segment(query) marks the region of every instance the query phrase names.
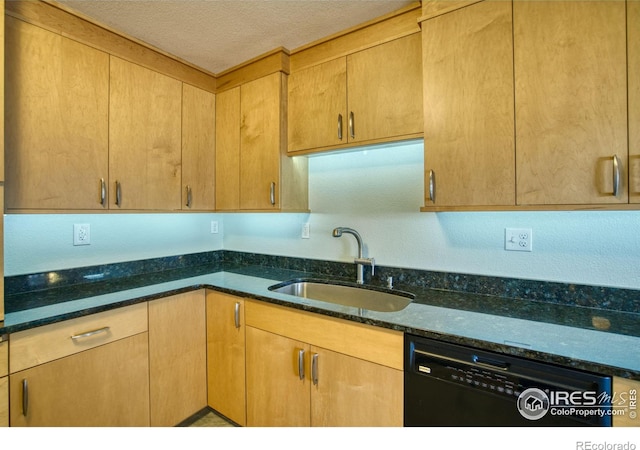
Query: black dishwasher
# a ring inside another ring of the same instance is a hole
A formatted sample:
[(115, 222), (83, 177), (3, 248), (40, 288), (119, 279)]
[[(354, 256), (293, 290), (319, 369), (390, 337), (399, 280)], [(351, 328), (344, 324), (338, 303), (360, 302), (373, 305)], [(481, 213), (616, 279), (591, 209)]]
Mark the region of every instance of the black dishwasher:
[(404, 410), (404, 426), (411, 426), (577, 426), (611, 426), (611, 377), (603, 376), (535, 361), (472, 348), (412, 335), (405, 333)]

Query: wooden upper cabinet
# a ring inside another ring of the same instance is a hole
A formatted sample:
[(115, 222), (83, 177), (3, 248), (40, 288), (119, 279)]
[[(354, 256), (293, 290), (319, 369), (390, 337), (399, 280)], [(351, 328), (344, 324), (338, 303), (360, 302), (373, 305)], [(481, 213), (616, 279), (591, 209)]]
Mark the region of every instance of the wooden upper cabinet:
[[(618, 204), (627, 202), (627, 102), (625, 1), (586, 2), (514, 1), (514, 31), (517, 173), (517, 205), (551, 205)], [(618, 194), (614, 195), (614, 178), (619, 178)], [(613, 162), (615, 158), (618, 164), (617, 173)]]
[(105, 208), (107, 199), (102, 197), (102, 181), (108, 182), (108, 140), (109, 56), (105, 53), (6, 15), (5, 111), (6, 150), (6, 205), (8, 210), (17, 209), (92, 210)]
[(422, 85), (420, 57), (421, 45), (419, 32), (354, 53), (294, 72), (289, 76), (288, 152), (308, 152), (325, 150), (350, 145), (387, 141), (422, 136)]
[(240, 132), (239, 128), (240, 118), (240, 86), (232, 89), (216, 94), (216, 130), (215, 181), (216, 209), (221, 210), (238, 210), (240, 206)]
[(287, 76), (279, 71), (243, 84), (238, 87), (217, 94), (216, 153), (216, 198), (218, 210), (293, 211), (305, 211), (308, 207), (308, 169), (306, 157), (288, 157), (286, 151), (286, 119), (287, 105), (286, 100)]
[(490, 209), (495, 206), (513, 206), (515, 202), (515, 166), (512, 35), (512, 11), (510, 2), (489, 1), (479, 3), (422, 22), (424, 98), (425, 211), (439, 208), (476, 207)]
[(339, 145), (348, 141), (347, 128), (346, 58), (339, 58), (293, 73), (289, 77), (289, 106), (288, 145), (289, 151), (295, 151), (332, 145)]
[(636, 26), (640, 23), (640, 2), (636, 1), (627, 1), (627, 23), (628, 41), (627, 45), (628, 53), (628, 96), (629, 108), (628, 112), (629, 116), (628, 120), (629, 126), (629, 199), (631, 203), (640, 203), (640, 27)]
[(187, 84), (183, 84), (182, 107), (182, 210), (201, 210), (210, 211), (215, 209), (215, 157), (215, 119), (215, 94)]
[(347, 56), (347, 85), (349, 114), (353, 113), (353, 121), (349, 135), (349, 141), (353, 143), (421, 134), (423, 130), (422, 79), (421, 56), (421, 37), (419, 32), (411, 35)]
[(286, 91), (286, 82), (282, 73), (280, 72), (249, 82), (241, 86), (240, 148), (240, 209), (257, 210), (271, 210), (280, 208), (280, 157), (281, 149), (284, 145), (284, 130), (282, 120), (286, 113), (284, 95)]
[(182, 82), (113, 56), (110, 67), (111, 71), (109, 145), (109, 163), (111, 187), (110, 208), (126, 210), (179, 210), (181, 202), (181, 108)]

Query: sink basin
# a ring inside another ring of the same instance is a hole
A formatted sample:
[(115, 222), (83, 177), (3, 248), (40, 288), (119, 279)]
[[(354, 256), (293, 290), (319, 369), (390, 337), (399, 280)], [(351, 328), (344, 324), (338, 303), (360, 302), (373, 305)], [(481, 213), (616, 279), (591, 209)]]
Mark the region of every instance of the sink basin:
[(283, 282), (269, 287), (269, 291), (346, 306), (381, 312), (394, 312), (399, 311), (407, 307), (416, 296), (412, 293), (348, 283), (322, 280), (306, 279), (297, 279)]

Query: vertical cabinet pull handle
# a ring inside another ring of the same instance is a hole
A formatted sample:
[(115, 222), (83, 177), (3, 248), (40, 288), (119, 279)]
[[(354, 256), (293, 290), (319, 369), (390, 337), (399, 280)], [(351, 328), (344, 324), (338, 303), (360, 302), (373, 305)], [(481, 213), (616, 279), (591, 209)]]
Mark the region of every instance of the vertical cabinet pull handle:
[(101, 178), (100, 183), (100, 204), (104, 207), (106, 204), (106, 184), (104, 178)]
[(271, 182), (270, 187), (270, 203), (275, 206), (276, 202), (275, 195), (275, 190), (276, 184), (275, 182)]
[(235, 328), (240, 328), (240, 303), (238, 302), (235, 303), (234, 316), (234, 320)]
[(318, 384), (318, 358), (319, 354), (315, 353), (312, 358), (312, 370), (311, 368), (312, 374), (312, 380), (313, 384), (317, 386)]
[(337, 127), (337, 136), (339, 140), (342, 140), (343, 138), (343, 118), (342, 114), (338, 114)]
[(116, 206), (121, 206), (121, 184), (120, 182), (116, 180), (115, 184), (116, 188), (116, 195), (115, 202)]
[(613, 196), (616, 197), (619, 195), (620, 187), (620, 160), (617, 154), (613, 156)]
[(191, 208), (192, 204), (192, 190), (190, 186), (188, 184), (186, 187), (186, 207)]
[(434, 203), (435, 203), (436, 193), (436, 186), (435, 173), (432, 169), (429, 172), (429, 200)]
[(23, 379), (22, 382), (22, 412), (23, 416), (27, 416), (28, 410), (28, 383), (27, 379)]
[(349, 117), (349, 131), (351, 138), (355, 138), (355, 130), (354, 117), (354, 113), (352, 112), (350, 112)]
[(304, 380), (305, 376), (304, 363), (304, 358), (305, 352), (302, 348), (298, 353), (298, 370), (299, 378), (300, 380)]

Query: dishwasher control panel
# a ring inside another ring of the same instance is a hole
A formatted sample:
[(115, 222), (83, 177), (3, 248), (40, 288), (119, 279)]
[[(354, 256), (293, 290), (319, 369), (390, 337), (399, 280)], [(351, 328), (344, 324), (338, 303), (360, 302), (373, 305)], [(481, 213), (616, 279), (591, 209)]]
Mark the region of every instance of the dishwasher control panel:
[[(405, 404), (405, 426), (412, 426), (574, 426), (611, 426), (611, 417), (605, 413), (610, 407), (611, 377), (599, 375), (537, 361), (411, 335), (405, 335), (405, 365), (404, 382)], [(597, 404), (557, 404), (553, 402), (563, 393), (562, 399), (594, 399), (594, 393), (602, 393), (604, 401)], [(604, 414), (586, 414), (592, 412)]]

